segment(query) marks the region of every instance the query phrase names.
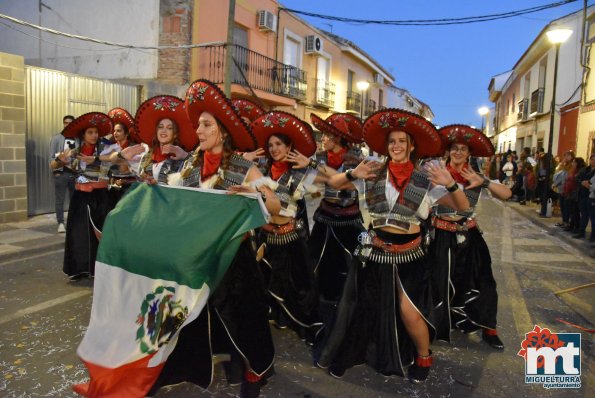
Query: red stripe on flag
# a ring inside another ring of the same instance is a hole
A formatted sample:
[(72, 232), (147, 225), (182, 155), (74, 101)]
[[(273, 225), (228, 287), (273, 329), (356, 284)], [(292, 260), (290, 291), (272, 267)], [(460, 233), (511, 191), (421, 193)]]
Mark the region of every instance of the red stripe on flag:
[(140, 398), (145, 397), (147, 393), (155, 382), (163, 367), (164, 363), (154, 367), (149, 367), (149, 361), (156, 354), (153, 354), (140, 359), (117, 368), (106, 368), (89, 362), (83, 361), (87, 368), (91, 379), (89, 383), (73, 385), (73, 389), (76, 393), (86, 397), (93, 398), (97, 397), (108, 398)]

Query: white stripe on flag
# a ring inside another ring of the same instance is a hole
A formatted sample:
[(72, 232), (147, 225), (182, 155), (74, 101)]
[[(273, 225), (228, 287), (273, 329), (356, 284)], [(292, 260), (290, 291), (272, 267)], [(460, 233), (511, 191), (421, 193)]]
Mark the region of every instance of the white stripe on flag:
[[(95, 271), (94, 297), (89, 327), (77, 351), (81, 359), (103, 367), (114, 368), (132, 362), (150, 354), (141, 350), (141, 341), (145, 342), (149, 348), (158, 348), (149, 335), (152, 316), (154, 326), (160, 319), (171, 323), (176, 321), (175, 317), (163, 318), (174, 308), (181, 317), (185, 317), (184, 326), (196, 318), (205, 306), (210, 292), (209, 287), (205, 284), (198, 290), (175, 282), (161, 279), (152, 279), (141, 275), (130, 273), (120, 268), (97, 261)], [(169, 336), (169, 344), (163, 345), (149, 363), (154, 366), (165, 361), (175, 345), (180, 328), (179, 326), (173, 336)], [(142, 323), (145, 327), (141, 339), (137, 339), (137, 333)], [(160, 294), (154, 294), (159, 287), (166, 287), (175, 291), (165, 290)], [(144, 301), (149, 308), (143, 311), (142, 306)], [(183, 307), (186, 307), (188, 312), (184, 314)]]

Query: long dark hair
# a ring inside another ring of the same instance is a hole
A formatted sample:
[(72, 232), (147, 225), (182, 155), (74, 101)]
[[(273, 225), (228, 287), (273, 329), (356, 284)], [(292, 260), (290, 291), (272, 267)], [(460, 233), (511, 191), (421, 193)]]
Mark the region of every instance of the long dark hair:
[(151, 149), (152, 150), (158, 146), (159, 146), (159, 140), (158, 142), (156, 131), (157, 133), (157, 127), (162, 120), (167, 119), (171, 121), (173, 126), (174, 138), (171, 144), (172, 145), (180, 146), (179, 135), (179, 129), (178, 125), (174, 119), (169, 118), (165, 117), (165, 118), (160, 119), (157, 123), (155, 127), (155, 136), (153, 137)]
[(128, 139), (130, 135), (129, 133), (129, 129), (127, 125), (126, 125), (122, 122), (116, 122), (113, 127), (115, 128), (117, 125), (120, 125), (125, 134), (127, 139)]
[(269, 171), (272, 165), (273, 161), (268, 149), (270, 139), (273, 137), (277, 138), (287, 146), (291, 149), (293, 149), (293, 143), (290, 137), (287, 135), (283, 133), (275, 133), (268, 137), (264, 150), (266, 155), (267, 160), (265, 166), (266, 170)]

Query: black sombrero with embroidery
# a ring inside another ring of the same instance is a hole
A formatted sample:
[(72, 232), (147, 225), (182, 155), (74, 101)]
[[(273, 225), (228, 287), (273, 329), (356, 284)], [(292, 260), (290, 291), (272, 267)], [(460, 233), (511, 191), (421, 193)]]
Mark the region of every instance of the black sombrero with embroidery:
[(251, 123), (251, 131), (255, 134), (259, 147), (268, 152), (268, 139), (273, 135), (277, 133), (284, 134), (291, 138), (293, 148), (308, 158), (316, 152), (316, 144), (311, 126), (307, 123), (293, 115), (282, 111), (272, 111), (261, 116)]
[(362, 123), (360, 119), (352, 115), (344, 113), (336, 113), (330, 116), (325, 120), (312, 113), (310, 116), (312, 123), (317, 129), (324, 133), (328, 133), (343, 138), (351, 143), (359, 143), (363, 141), (362, 130)]
[(82, 133), (88, 128), (95, 126), (98, 130), (100, 138), (111, 133), (113, 128), (112, 121), (107, 115), (101, 112), (90, 112), (80, 116), (70, 123), (65, 127), (62, 133), (66, 138), (80, 138)]
[(156, 129), (159, 121), (166, 118), (173, 120), (176, 124), (178, 128), (178, 140), (181, 146), (187, 151), (193, 150), (198, 145), (198, 138), (192, 125), (187, 115), (184, 101), (180, 98), (168, 95), (161, 95), (150, 98), (141, 104), (136, 113), (135, 118), (135, 124), (140, 141), (152, 146), (156, 137)]
[(216, 84), (204, 79), (199, 79), (191, 84), (186, 93), (186, 97), (185, 102), (188, 116), (196, 130), (198, 126), (198, 121), (200, 116), (203, 112), (207, 112), (213, 115), (224, 127), (231, 136), (236, 148), (240, 151), (253, 151), (256, 147), (256, 141), (248, 126), (242, 119), (230, 101)]
[(441, 127), (438, 131), (443, 141), (444, 147), (446, 150), (454, 143), (468, 145), (471, 156), (480, 157), (485, 157), (492, 156), (495, 151), (493, 145), (487, 137), (480, 131), (467, 125), (457, 124)]
[(363, 132), (364, 140), (372, 150), (381, 154), (387, 155), (387, 138), (390, 133), (396, 131), (402, 131), (408, 134), (413, 138), (415, 151), (417, 158), (433, 157), (442, 155), (442, 141), (435, 127), (431, 122), (416, 114), (400, 109), (385, 109), (374, 113), (367, 118), (363, 126)]

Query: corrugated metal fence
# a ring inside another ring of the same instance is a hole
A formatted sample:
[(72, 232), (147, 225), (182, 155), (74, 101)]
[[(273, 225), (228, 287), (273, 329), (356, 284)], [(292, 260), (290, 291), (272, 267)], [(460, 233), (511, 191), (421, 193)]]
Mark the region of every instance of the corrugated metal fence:
[(54, 195), (53, 176), (49, 168), (49, 145), (51, 137), (62, 130), (62, 117), (69, 114), (76, 117), (91, 111), (107, 112), (114, 107), (121, 107), (128, 110), (134, 115), (140, 103), (140, 87), (97, 79), (36, 67), (26, 66), (26, 118), (27, 122), (26, 143), (27, 182), (28, 188), (28, 215), (34, 215), (54, 212)]

